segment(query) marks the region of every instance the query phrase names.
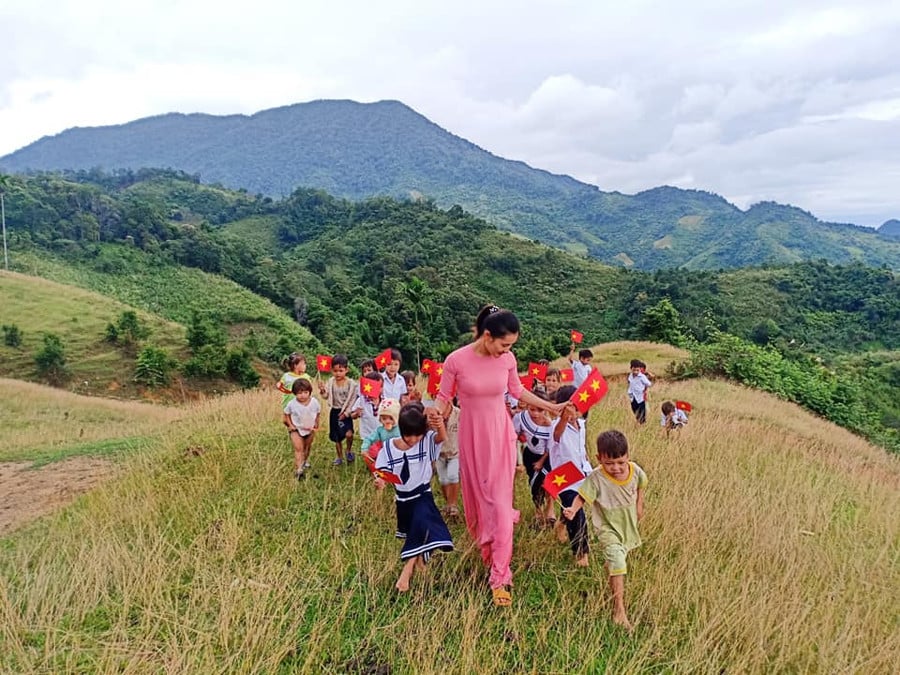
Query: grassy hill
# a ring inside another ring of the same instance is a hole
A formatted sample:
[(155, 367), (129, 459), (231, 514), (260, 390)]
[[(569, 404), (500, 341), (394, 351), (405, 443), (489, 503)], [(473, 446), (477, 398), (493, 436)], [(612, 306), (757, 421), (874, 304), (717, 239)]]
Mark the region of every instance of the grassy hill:
[[(470, 673), (490, 668), (506, 672), (892, 672), (900, 656), (895, 617), (900, 600), (900, 570), (895, 563), (900, 531), (900, 467), (895, 459), (846, 432), (770, 396), (719, 381), (660, 382), (654, 393), (653, 408), (665, 397), (691, 400), (695, 412), (682, 437), (666, 440), (653, 423), (636, 429), (624, 398), (624, 381), (613, 375), (610, 395), (590, 414), (589, 437), (606, 428), (622, 428), (650, 479), (642, 532), (645, 544), (631, 554), (626, 596), (637, 631), (629, 638), (610, 624), (605, 577), (595, 550), (588, 569), (574, 568), (568, 548), (526, 526), (532, 512), (524, 480), (517, 483), (516, 501), (524, 516), (515, 534), (513, 607), (501, 612), (491, 606), (483, 565), (459, 523), (451, 526), (459, 551), (434, 558), (427, 577), (415, 577), (409, 597), (396, 597), (392, 589), (399, 565), (391, 495), (374, 493), (362, 466), (332, 469), (326, 440), (319, 438), (312, 457), (314, 477), (299, 486), (290, 478), (291, 456), (271, 393), (248, 392), (197, 405), (156, 444), (129, 457), (122, 475), (66, 510), (0, 541), (0, 646), (6, 667), (16, 672), (136, 670), (262, 672), (369, 672)], [(611, 373), (619, 373), (625, 357), (637, 351), (658, 372), (672, 355), (649, 344), (598, 347)], [(182, 452), (188, 443), (206, 450), (195, 457)]]
[[(861, 262), (900, 270), (900, 241), (865, 228), (821, 222), (804, 210), (772, 203), (758, 204), (745, 212), (712, 193), (664, 186), (633, 195), (601, 191), (594, 186), (496, 156), (443, 129), (396, 100), (362, 105), (351, 101), (315, 101), (243, 115), (226, 116), (167, 114), (110, 127), (71, 129), (0, 158), (0, 167), (8, 171), (79, 169), (94, 174), (97, 167), (137, 172), (144, 167), (172, 167), (219, 184), (281, 198), (301, 187), (322, 189), (332, 194), (356, 200), (383, 195), (404, 198), (426, 196), (446, 208), (457, 204), (501, 228), (613, 264), (649, 269), (681, 266), (706, 269), (825, 259), (833, 263)], [(222, 198), (210, 193), (209, 201)]]
[[(18, 348), (0, 344), (0, 376), (28, 380), (38, 380), (39, 376), (34, 358), (36, 352), (42, 348), (44, 335), (51, 333), (58, 335), (64, 345), (71, 376), (71, 386), (80, 393), (99, 395), (112, 393), (118, 396), (136, 396), (139, 389), (133, 381), (135, 352), (105, 340), (107, 324), (116, 322), (124, 311), (134, 311), (134, 307), (115, 300), (109, 296), (37, 277), (12, 272), (0, 271), (0, 299), (2, 324), (16, 324), (22, 335), (22, 344)], [(185, 356), (187, 352), (184, 326), (145, 311), (137, 311), (138, 317), (150, 331), (149, 341), (176, 356)]]

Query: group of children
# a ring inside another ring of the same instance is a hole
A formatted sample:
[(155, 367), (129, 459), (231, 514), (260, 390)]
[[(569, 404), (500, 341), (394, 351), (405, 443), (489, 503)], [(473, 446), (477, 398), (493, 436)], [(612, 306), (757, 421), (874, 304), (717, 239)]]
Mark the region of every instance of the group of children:
[[(376, 488), (383, 489), (387, 481), (394, 483), (397, 515), (396, 536), (404, 540), (400, 558), (404, 563), (395, 588), (405, 593), (415, 570), (421, 569), (435, 550), (453, 550), (453, 542), (444, 519), (459, 516), (459, 461), (456, 441), (459, 411), (455, 404), (446, 418), (419, 394), (414, 371), (400, 372), (401, 354), (391, 349), (391, 360), (380, 373), (371, 359), (361, 363), (361, 381), (350, 379), (347, 357), (338, 354), (331, 358), (331, 379), (318, 382), (318, 391), (329, 410), (329, 437), (335, 445), (335, 466), (353, 462), (353, 419), (359, 419), (362, 457), (374, 474)], [(598, 530), (614, 604), (613, 621), (630, 628), (624, 604), (624, 580), (627, 552), (641, 544), (637, 523), (643, 515), (643, 492), (648, 481), (645, 472), (629, 458), (627, 439), (620, 431), (605, 431), (596, 438), (598, 471), (588, 461), (585, 417), (570, 402), (555, 419), (536, 407), (521, 406), (511, 398), (507, 399), (535, 509), (535, 529), (553, 528), (561, 541), (570, 543), (576, 566), (588, 566), (589, 547), (585, 504), (589, 507), (592, 522)], [(294, 450), (296, 479), (303, 480), (315, 432), (319, 430), (321, 406), (312, 395), (313, 383), (302, 355), (292, 353), (278, 387), (284, 394), (283, 416)], [(548, 367), (543, 383), (537, 383), (533, 391), (542, 399), (560, 403), (569, 402), (580, 384), (591, 374), (593, 354), (585, 348), (575, 354), (574, 344), (569, 356), (572, 366), (573, 384), (563, 384), (560, 371)], [(646, 419), (647, 390), (652, 386), (652, 376), (640, 360), (632, 360), (627, 392), (636, 420), (642, 425)], [(571, 462), (584, 477), (557, 493), (560, 519), (542, 481), (552, 470)], [(669, 400), (662, 405), (662, 425), (668, 430), (681, 428), (688, 420)], [(432, 473), (437, 473), (446, 506), (438, 511), (431, 492)]]

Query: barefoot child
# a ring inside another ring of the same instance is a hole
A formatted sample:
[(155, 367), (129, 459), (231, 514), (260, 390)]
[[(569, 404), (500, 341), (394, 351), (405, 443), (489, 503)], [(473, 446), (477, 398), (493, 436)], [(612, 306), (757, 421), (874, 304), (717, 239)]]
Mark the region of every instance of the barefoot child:
[(629, 461), (627, 440), (621, 432), (612, 430), (601, 433), (597, 439), (598, 458), (601, 468), (590, 475), (583, 481), (573, 502), (563, 513), (567, 519), (575, 518), (585, 503), (590, 504), (593, 525), (599, 530), (599, 538), (603, 551), (613, 602), (613, 621), (629, 630), (631, 626), (626, 613), (624, 594), (625, 577), (627, 573), (626, 556), (629, 551), (641, 545), (638, 523), (643, 516), (643, 494), (648, 481), (645, 473), (637, 464)]
[(298, 378), (293, 381), (292, 390), (294, 397), (284, 408), (284, 423), (287, 427), (294, 450), (295, 468), (295, 477), (299, 480), (303, 478), (305, 469), (308, 465), (308, 460), (315, 433), (319, 425), (321, 407), (317, 399), (312, 397), (312, 384), (308, 379)]
[(459, 419), (459, 409), (454, 398), (448, 417), (444, 417), (445, 431), (445, 438), (440, 451), (439, 457), (435, 464), (438, 479), (445, 502), (445, 508), (441, 511), (447, 518), (455, 518), (459, 516), (459, 451), (457, 442)]
[[(443, 418), (436, 409), (426, 417), (424, 406), (420, 403), (408, 403), (401, 408), (398, 422), (401, 438), (388, 440), (379, 453), (376, 463), (376, 471), (386, 471), (398, 476), (401, 482), (395, 486), (395, 501), (397, 512), (397, 537), (405, 540), (400, 555), (404, 565), (395, 586), (399, 592), (406, 592), (415, 569), (423, 570), (432, 552), (436, 550), (450, 551), (454, 548), (450, 533), (435, 504), (431, 490), (432, 464), (437, 460), (445, 433)], [(375, 485), (377, 489), (384, 489), (385, 481), (376, 474)]]
[[(562, 411), (559, 417), (551, 423), (548, 445), (549, 463), (553, 469), (558, 468), (570, 461), (586, 476), (591, 474), (592, 468), (586, 457), (586, 432), (584, 419), (574, 405), (568, 404)], [(557, 536), (563, 543), (567, 534), (577, 567), (586, 567), (588, 563), (589, 550), (586, 521), (583, 513), (579, 512), (557, 524)], [(572, 505), (578, 497), (577, 489), (582, 483), (575, 483), (558, 493), (558, 497), (564, 509)], [(569, 401), (577, 389), (571, 385), (566, 385), (557, 390), (556, 403)], [(565, 535), (562, 528), (564, 522)]]
[(351, 416), (351, 410), (357, 398), (357, 385), (355, 381), (347, 376), (348, 372), (348, 360), (345, 355), (337, 354), (332, 359), (332, 377), (327, 383), (319, 382), (319, 394), (328, 401), (330, 411), (329, 420), (329, 439), (335, 443), (336, 459), (332, 462), (336, 466), (344, 464), (344, 451), (343, 446), (346, 442), (346, 462), (353, 462), (355, 458), (352, 452), (353, 434), (353, 424)]

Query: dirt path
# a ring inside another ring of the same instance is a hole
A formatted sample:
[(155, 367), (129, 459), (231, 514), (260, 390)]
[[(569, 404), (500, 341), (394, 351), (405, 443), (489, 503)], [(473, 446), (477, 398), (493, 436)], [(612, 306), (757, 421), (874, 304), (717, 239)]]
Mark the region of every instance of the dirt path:
[(112, 474), (116, 464), (107, 460), (90, 457), (76, 457), (46, 465), (38, 469), (30, 470), (31, 462), (0, 462), (0, 536), (72, 502), (75, 498), (100, 484)]

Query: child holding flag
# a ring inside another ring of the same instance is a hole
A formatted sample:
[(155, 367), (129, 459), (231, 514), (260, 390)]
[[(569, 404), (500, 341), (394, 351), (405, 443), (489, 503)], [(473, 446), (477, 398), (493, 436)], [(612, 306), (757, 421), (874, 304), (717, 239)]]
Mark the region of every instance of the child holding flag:
[[(554, 470), (570, 463), (584, 476), (591, 474), (592, 468), (586, 457), (586, 432), (585, 423), (581, 413), (574, 403), (569, 403), (562, 411), (559, 417), (551, 422), (548, 445), (549, 463)], [(557, 524), (557, 536), (562, 541), (569, 540), (575, 560), (575, 564), (580, 567), (587, 567), (589, 549), (586, 522), (583, 514), (575, 516)], [(581, 482), (568, 482), (564, 489), (558, 492), (558, 498), (563, 508), (570, 507), (577, 497), (577, 489)], [(556, 403), (569, 402), (576, 393), (576, 387), (567, 384), (558, 390), (556, 396)]]
[(454, 547), (450, 533), (435, 504), (431, 490), (432, 468), (439, 455), (445, 432), (443, 417), (436, 408), (431, 408), (427, 417), (423, 404), (414, 402), (404, 405), (400, 411), (398, 422), (400, 438), (390, 439), (384, 444), (376, 460), (375, 484), (377, 489), (383, 489), (386, 479), (395, 484), (395, 501), (397, 512), (397, 537), (405, 540), (400, 557), (404, 564), (395, 586), (399, 592), (406, 592), (415, 569), (423, 570), (432, 552), (437, 550), (452, 551)]
[(399, 350), (391, 348), (384, 351), (376, 360), (376, 364), (389, 356), (382, 375), (384, 383), (383, 386), (383, 394), (385, 398), (391, 398), (400, 401), (401, 405), (405, 403), (407, 398), (407, 384), (403, 377), (399, 375), (402, 357)]
[(665, 401), (661, 407), (661, 425), (665, 430), (667, 437), (670, 431), (679, 430), (685, 426), (688, 422), (688, 416), (686, 412), (690, 405), (682, 401), (671, 402), (673, 401)]
[(382, 378), (377, 372), (371, 371), (361, 376), (358, 397), (351, 411), (351, 418), (359, 420), (359, 434), (361, 438), (366, 438), (375, 432), (379, 424), (377, 412), (382, 399)]
[[(352, 453), (353, 433), (353, 425), (351, 415), (351, 410), (357, 399), (357, 384), (353, 379), (348, 377), (348, 358), (344, 355), (338, 354), (333, 356), (328, 364), (332, 373), (332, 377), (327, 383), (319, 382), (319, 393), (328, 402), (330, 410), (329, 423), (329, 439), (334, 442), (337, 458), (332, 462), (336, 467), (344, 464), (344, 443), (346, 443), (346, 462), (353, 462), (356, 456)], [(320, 370), (324, 370), (322, 366), (323, 358), (318, 358)]]
[(599, 538), (603, 551), (613, 602), (613, 621), (631, 631), (631, 626), (626, 611), (624, 597), (624, 585), (627, 572), (626, 556), (629, 551), (641, 545), (638, 523), (643, 517), (643, 494), (648, 481), (646, 474), (637, 464), (629, 460), (627, 439), (620, 431), (610, 430), (600, 434), (597, 439), (597, 447), (600, 469), (594, 472), (583, 481), (574, 500), (562, 511), (566, 519), (573, 521), (579, 517), (584, 518), (582, 507), (586, 502), (591, 505), (592, 522), (599, 533)]

